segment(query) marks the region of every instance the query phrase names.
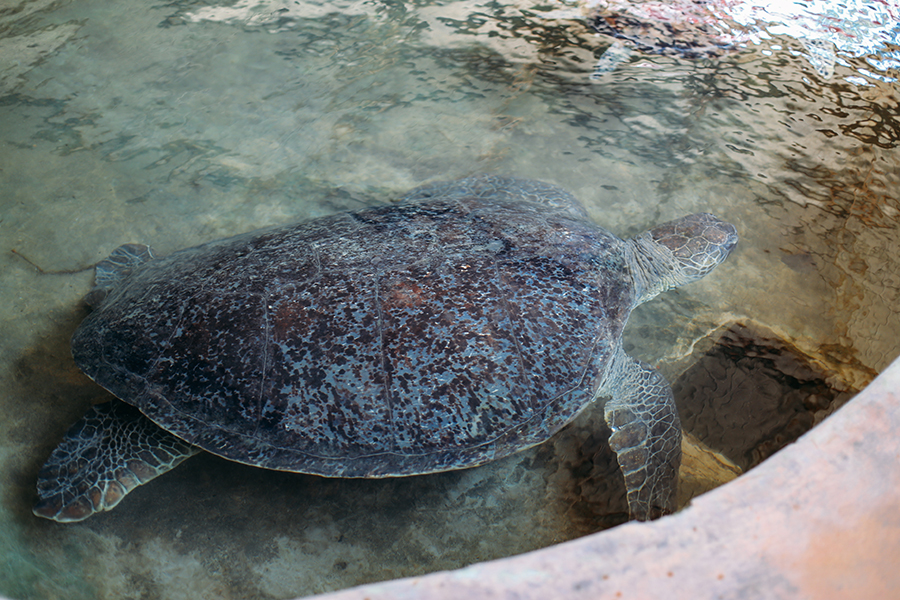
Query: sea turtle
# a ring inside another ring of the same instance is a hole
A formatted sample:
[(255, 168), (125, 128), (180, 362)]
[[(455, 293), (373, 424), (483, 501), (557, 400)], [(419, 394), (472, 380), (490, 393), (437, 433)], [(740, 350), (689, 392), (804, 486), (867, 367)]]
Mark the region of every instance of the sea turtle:
[[(803, 46), (806, 52), (789, 51), (804, 56), (822, 79), (829, 80), (834, 74), (838, 51), (853, 56), (870, 56), (868, 63), (882, 72), (897, 64), (896, 48), (898, 36), (896, 8), (887, 3), (858, 0), (840, 4), (824, 0), (808, 2), (787, 2), (777, 5), (739, 0), (581, 0), (580, 10), (598, 33), (610, 37), (612, 41), (595, 66), (592, 78), (600, 79), (625, 61), (634, 49), (644, 53), (692, 58), (715, 58), (751, 43), (780, 36), (792, 37)], [(870, 77), (881, 79), (876, 73), (859, 71)], [(781, 44), (771, 44), (771, 49), (781, 49)]]
[(737, 242), (736, 228), (707, 213), (695, 214), (659, 226), (625, 242), (591, 222), (578, 202), (564, 190), (541, 182), (484, 176), (417, 188), (397, 203), (249, 233), (156, 258), (146, 246), (124, 245), (96, 267), (96, 286), (85, 299), (94, 309), (72, 336), (73, 357), (83, 372), (120, 399), (95, 406), (71, 428), (39, 473), (36, 515), (60, 521), (77, 521), (114, 506), (132, 489), (166, 471), (200, 449), (247, 465), (333, 477), (372, 478), (415, 475), (478, 466), (547, 440), (596, 399), (610, 397), (603, 410), (625, 479), (630, 516), (642, 520), (673, 510), (682, 432), (669, 385), (655, 369), (623, 353), (621, 334), (632, 308), (665, 290), (701, 278), (727, 257)]
[(598, 0), (585, 2), (584, 9), (591, 24), (596, 31), (614, 40), (595, 65), (592, 77), (597, 78), (612, 71), (629, 57), (633, 48), (645, 53), (692, 58), (710, 58), (717, 57), (736, 49), (738, 43), (746, 40), (742, 33), (724, 25), (722, 9), (729, 2), (705, 0), (634, 1), (630, 0)]

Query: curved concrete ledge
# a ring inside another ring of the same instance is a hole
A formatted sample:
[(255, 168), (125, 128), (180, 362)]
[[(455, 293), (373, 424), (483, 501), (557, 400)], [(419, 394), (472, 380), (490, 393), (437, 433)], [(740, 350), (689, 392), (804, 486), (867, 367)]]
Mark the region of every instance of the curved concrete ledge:
[(826, 598), (894, 598), (900, 593), (900, 358), (853, 400), (798, 441), (745, 475), (701, 497), (681, 513), (650, 523), (633, 523), (539, 551), (453, 571), (365, 586), (317, 597), (339, 600), (499, 598), (534, 599), (663, 598), (754, 598), (779, 599)]

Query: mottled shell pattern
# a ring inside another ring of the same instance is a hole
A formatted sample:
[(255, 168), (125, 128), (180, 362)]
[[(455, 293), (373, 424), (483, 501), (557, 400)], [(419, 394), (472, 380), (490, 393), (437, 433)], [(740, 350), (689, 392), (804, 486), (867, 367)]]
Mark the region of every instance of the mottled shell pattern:
[(554, 185), (484, 177), (414, 190), (403, 202), (246, 234), (150, 260), (92, 300), (96, 307), (73, 336), (73, 353), (80, 368), (101, 385), (186, 442), (235, 461), (262, 467), (342, 477), (380, 477), (426, 473), (482, 464), (546, 440), (592, 402), (636, 299), (619, 238), (591, 223), (575, 199)]

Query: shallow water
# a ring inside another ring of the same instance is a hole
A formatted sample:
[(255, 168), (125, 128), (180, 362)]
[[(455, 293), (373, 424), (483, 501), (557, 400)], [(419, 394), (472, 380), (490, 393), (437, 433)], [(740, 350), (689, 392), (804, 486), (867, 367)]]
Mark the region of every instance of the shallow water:
[[(895, 45), (855, 52), (842, 47), (828, 79), (810, 61), (809, 44), (796, 33), (768, 33), (716, 58), (632, 54), (612, 71), (592, 78), (595, 64), (611, 40), (593, 35), (578, 5), (464, 1), (360, 2), (105, 3), (38, 0), (0, 8), (0, 433), (0, 594), (16, 598), (287, 598), (372, 581), (457, 567), (560, 542), (622, 521), (622, 497), (604, 440), (602, 417), (587, 410), (573, 427), (543, 446), (480, 469), (400, 480), (344, 481), (263, 471), (202, 455), (130, 495), (117, 509), (79, 524), (59, 525), (31, 516), (36, 472), (67, 427), (105, 393), (77, 371), (67, 341), (86, 310), (79, 300), (91, 288), (91, 266), (125, 241), (150, 243), (161, 253), (259, 227), (389, 201), (420, 183), (486, 172), (557, 182), (579, 198), (597, 223), (624, 237), (690, 212), (713, 211), (737, 226), (742, 239), (736, 252), (708, 278), (662, 296), (634, 312), (625, 343), (630, 353), (659, 366), (684, 398), (712, 389), (682, 415), (711, 454), (739, 470), (753, 465), (843, 402), (900, 353), (898, 226), (900, 222), (900, 95)], [(726, 426), (746, 429), (750, 421), (766, 435), (730, 437)], [(741, 403), (761, 398), (765, 415), (741, 410)], [(703, 417), (719, 397), (727, 409), (715, 418)]]

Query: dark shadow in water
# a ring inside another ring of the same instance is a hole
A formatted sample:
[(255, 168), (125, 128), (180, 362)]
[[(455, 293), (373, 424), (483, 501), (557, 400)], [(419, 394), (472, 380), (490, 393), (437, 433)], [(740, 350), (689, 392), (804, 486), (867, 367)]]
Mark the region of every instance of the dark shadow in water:
[(19, 357), (12, 367), (12, 389), (5, 391), (4, 416), (8, 443), (28, 445), (31, 450), (20, 468), (10, 473), (18, 493), (3, 499), (9, 510), (25, 519), (32, 519), (30, 506), (36, 499), (35, 482), (37, 473), (46, 458), (62, 437), (68, 426), (80, 417), (90, 405), (92, 398), (102, 393), (101, 389), (90, 381), (75, 365), (71, 355), (69, 340), (76, 327), (87, 314), (87, 307), (80, 304), (68, 310), (47, 316), (55, 324), (38, 342)]
[(692, 366), (674, 383), (673, 387), (684, 428), (711, 448), (720, 452), (746, 471), (794, 441), (850, 399), (859, 390), (840, 389), (841, 381), (794, 345), (763, 326), (733, 323), (709, 336), (716, 342), (704, 355), (691, 360)]

